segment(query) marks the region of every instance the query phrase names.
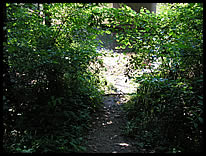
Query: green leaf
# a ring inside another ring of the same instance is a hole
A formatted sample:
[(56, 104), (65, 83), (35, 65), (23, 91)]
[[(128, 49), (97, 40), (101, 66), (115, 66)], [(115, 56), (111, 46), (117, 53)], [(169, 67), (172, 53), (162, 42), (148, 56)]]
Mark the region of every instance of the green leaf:
[(174, 34), (171, 30), (169, 33), (170, 37), (171, 36)]
[(111, 31), (108, 30), (104, 32), (107, 34), (111, 34)]
[(203, 101), (201, 100), (202, 101), (198, 101), (199, 106), (200, 105), (203, 105)]
[(199, 120), (202, 125), (203, 123), (203, 118), (202, 117), (198, 117), (198, 121)]
[(194, 123), (194, 127), (197, 128), (198, 126), (198, 124), (196, 123)]
[(144, 13), (144, 8), (141, 8), (140, 11), (140, 13)]
[(16, 50), (16, 47), (9, 47), (8, 50), (10, 52), (12, 52)]
[(199, 99), (203, 100), (203, 96), (198, 96)]
[(102, 44), (104, 43), (100, 40), (98, 41)]
[(79, 150), (82, 151), (86, 151), (86, 147), (83, 146), (79, 146)]
[(151, 12), (147, 9), (146, 8), (146, 13), (150, 13)]

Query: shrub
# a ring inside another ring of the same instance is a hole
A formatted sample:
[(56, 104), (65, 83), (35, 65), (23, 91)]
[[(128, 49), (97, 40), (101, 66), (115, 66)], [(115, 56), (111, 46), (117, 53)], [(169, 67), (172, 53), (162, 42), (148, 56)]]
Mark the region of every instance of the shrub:
[[(116, 33), (116, 38), (119, 43), (124, 44), (120, 48), (125, 49), (128, 45), (136, 54), (129, 62), (127, 74), (130, 78), (134, 78), (140, 85), (135, 95), (126, 106), (129, 119), (128, 125), (125, 131), (128, 135), (136, 136), (143, 141), (148, 142), (153, 145), (157, 144), (167, 146), (167, 151), (176, 152), (176, 149), (183, 152), (196, 151), (201, 150), (202, 131), (203, 115), (202, 117), (203, 107), (202, 103), (203, 91), (203, 66), (202, 62), (203, 56), (203, 5), (200, 3), (188, 3), (180, 4), (166, 4), (166, 10), (163, 9), (159, 14), (150, 13), (147, 9), (141, 9), (140, 12), (135, 14), (131, 9), (125, 6), (122, 9), (114, 10), (113, 16), (115, 16), (111, 30), (115, 32), (115, 28), (120, 25), (122, 31)], [(143, 72), (145, 68), (147, 68), (147, 72)], [(152, 66), (158, 64), (155, 68)], [(142, 71), (142, 74), (136, 73)], [(139, 134), (142, 132), (144, 135)]]
[(94, 40), (101, 31), (97, 31), (96, 26), (89, 26), (88, 23), (96, 19), (90, 19), (94, 5), (75, 3), (49, 4), (11, 3), (7, 3), (6, 8), (7, 22), (5, 28), (7, 31), (7, 41), (4, 42), (4, 64), (9, 66), (8, 71), (9, 76), (7, 80), (12, 82), (10, 86), (4, 85), (4, 140), (4, 150), (7, 152), (44, 152), (48, 151), (65, 152), (79, 151), (85, 149), (81, 146), (81, 137), (87, 128), (91, 113), (101, 105), (101, 93), (98, 81), (98, 73), (89, 69), (90, 64), (94, 64), (95, 71), (100, 67), (97, 60), (100, 54), (95, 51), (99, 41)]

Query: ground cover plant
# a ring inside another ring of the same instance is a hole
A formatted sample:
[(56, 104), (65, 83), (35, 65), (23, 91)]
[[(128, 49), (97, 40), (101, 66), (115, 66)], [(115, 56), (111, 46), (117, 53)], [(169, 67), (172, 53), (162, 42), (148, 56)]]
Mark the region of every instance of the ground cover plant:
[[(135, 95), (126, 106), (128, 116), (130, 120), (124, 134), (135, 136), (140, 140), (139, 146), (149, 148), (155, 148), (160, 151), (178, 152), (197, 152), (201, 150), (202, 142), (203, 120), (203, 11), (203, 5), (200, 3), (190, 3), (188, 4), (166, 4), (162, 6), (162, 11), (158, 14), (150, 13), (150, 11), (142, 8), (139, 13), (135, 14), (131, 9), (126, 6), (121, 10), (114, 10), (114, 14), (113, 27), (110, 31), (115, 31), (115, 26), (121, 25), (121, 31), (118, 31), (116, 35), (118, 42), (123, 45), (117, 48), (125, 49), (128, 45), (136, 54), (130, 61), (128, 72), (128, 76), (135, 79), (140, 84)], [(141, 74), (134, 71), (144, 71), (148, 71)]]
[(115, 48), (121, 50), (125, 54), (132, 51), (134, 54), (127, 65), (126, 75), (139, 83), (138, 88), (130, 100), (124, 107), (129, 120), (124, 130), (124, 135), (136, 138), (136, 144), (137, 148), (153, 149), (157, 152), (197, 152), (202, 150), (203, 116), (203, 3), (185, 3), (161, 4), (159, 12), (155, 14), (143, 8), (137, 13), (129, 7), (123, 4), (120, 8), (108, 8), (105, 4), (87, 3), (6, 3), (3, 7), (4, 24), (3, 29), (3, 142), (4, 152), (21, 152), (25, 153), (40, 152), (79, 152), (86, 151), (86, 147), (82, 146), (83, 138), (89, 127), (92, 115), (101, 108), (103, 91), (101, 90), (107, 82), (101, 82), (100, 75), (102, 61), (99, 57), (104, 55), (96, 50), (101, 41), (96, 37), (104, 33), (113, 35), (119, 45)]
[[(85, 149), (81, 146), (82, 136), (87, 128), (91, 113), (97, 109), (101, 104), (101, 93), (98, 74), (101, 65), (101, 61), (96, 61), (101, 54), (97, 53), (96, 50), (98, 43), (95, 38), (101, 31), (96, 31), (97, 25), (91, 26), (90, 23), (96, 21), (90, 17), (96, 4), (81, 4), (77, 3), (49, 4), (11, 3), (6, 3), (4, 10), (5, 17), (4, 26), (5, 37), (4, 40), (4, 58), (3, 63), (5, 71), (3, 77), (4, 79), (3, 84), (4, 90), (3, 101), (4, 105), (3, 110), (4, 146), (4, 150), (8, 152), (59, 152), (80, 151)], [(89, 69), (91, 64), (93, 68)]]

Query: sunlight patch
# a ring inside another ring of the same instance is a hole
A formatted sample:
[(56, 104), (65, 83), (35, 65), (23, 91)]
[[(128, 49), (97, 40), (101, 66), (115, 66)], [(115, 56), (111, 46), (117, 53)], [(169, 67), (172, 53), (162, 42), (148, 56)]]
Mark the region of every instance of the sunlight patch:
[(112, 121), (108, 121), (110, 122), (107, 122), (107, 124), (112, 124)]
[(126, 146), (126, 147), (130, 145), (126, 143), (116, 143), (121, 146)]

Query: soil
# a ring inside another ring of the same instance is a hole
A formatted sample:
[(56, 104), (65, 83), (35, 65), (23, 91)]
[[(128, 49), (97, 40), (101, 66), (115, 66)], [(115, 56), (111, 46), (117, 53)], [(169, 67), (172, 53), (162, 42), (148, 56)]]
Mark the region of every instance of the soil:
[(85, 145), (88, 153), (131, 153), (142, 152), (136, 148), (134, 138), (130, 138), (123, 135), (123, 129), (125, 128), (127, 121), (126, 112), (124, 112), (122, 107), (128, 100), (128, 96), (123, 94), (131, 93), (135, 92), (137, 84), (135, 84), (124, 75), (125, 69), (125, 64), (127, 63), (130, 56), (128, 55), (126, 56), (120, 53), (115, 53), (115, 57), (107, 56), (103, 58), (104, 65), (107, 69), (101, 73), (106, 79), (113, 87), (113, 89), (104, 90), (106, 94), (103, 98), (103, 102), (104, 104), (102, 108), (92, 116), (93, 121), (92, 122), (92, 127), (89, 133), (86, 137), (86, 141)]
[(125, 112), (122, 109), (122, 105), (128, 100), (126, 99), (125, 99), (123, 95), (111, 95), (109, 96), (105, 96), (104, 99), (104, 106), (101, 111), (100, 111), (93, 116), (94, 121), (91, 123), (93, 124), (92, 128), (87, 137), (87, 144), (85, 145), (88, 153), (131, 153), (139, 152), (139, 151), (135, 146), (135, 140), (131, 138), (123, 136), (122, 133), (124, 127), (125, 127), (127, 120)]
[[(122, 106), (126, 104), (130, 97), (132, 93), (136, 93), (138, 85), (134, 80), (127, 78), (126, 74), (129, 68), (128, 64), (131, 57), (136, 54), (131, 49), (127, 48), (128, 52), (124, 55), (124, 50), (116, 50), (117, 43), (115, 40), (115, 33), (109, 34), (111, 35), (106, 34), (102, 36), (99, 36), (98, 40), (101, 39), (103, 44), (97, 50), (98, 52), (106, 54), (101, 57), (103, 61), (103, 66), (106, 68), (100, 72), (102, 80), (106, 79), (108, 83), (102, 88), (105, 92), (105, 96), (103, 97), (103, 101), (104, 105), (99, 111), (93, 114), (92, 119), (93, 119), (91, 129), (86, 137), (86, 141), (84, 146), (86, 147), (88, 153), (154, 153), (154, 149), (148, 150), (149, 149), (140, 148), (138, 141), (125, 135), (123, 135), (123, 131), (128, 122), (126, 114)], [(142, 71), (133, 72), (131, 73), (140, 75), (144, 72), (150, 72), (146, 69)]]

